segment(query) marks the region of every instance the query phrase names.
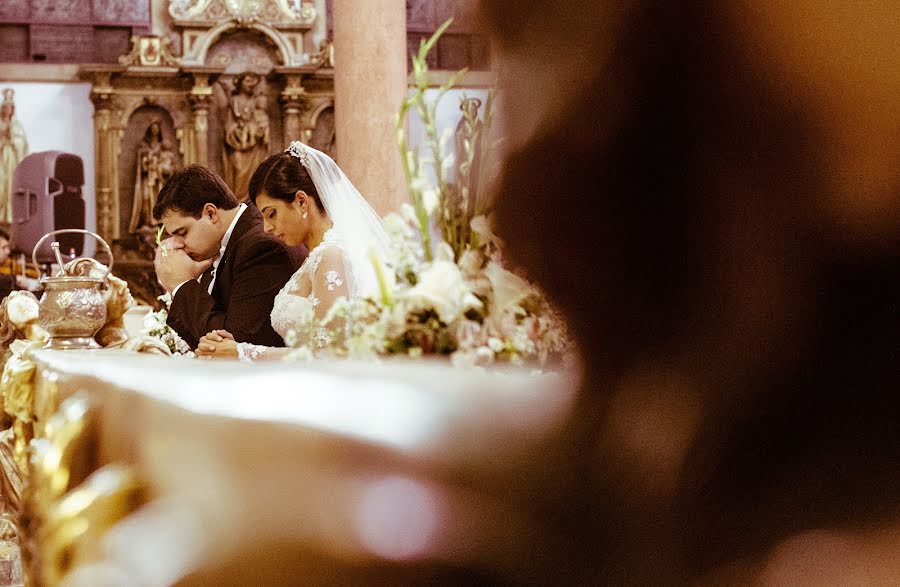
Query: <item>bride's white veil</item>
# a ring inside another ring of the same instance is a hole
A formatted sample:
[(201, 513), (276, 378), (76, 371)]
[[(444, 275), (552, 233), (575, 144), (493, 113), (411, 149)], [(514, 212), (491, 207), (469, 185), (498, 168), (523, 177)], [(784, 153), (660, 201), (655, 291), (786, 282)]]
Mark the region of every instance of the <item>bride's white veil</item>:
[(391, 246), (379, 216), (337, 165), (328, 155), (299, 141), (293, 141), (286, 152), (299, 159), (307, 170), (318, 192), (320, 200), (342, 241), (355, 283), (356, 296), (376, 296), (379, 290), (377, 277), (371, 256), (373, 251), (383, 263), (391, 264)]

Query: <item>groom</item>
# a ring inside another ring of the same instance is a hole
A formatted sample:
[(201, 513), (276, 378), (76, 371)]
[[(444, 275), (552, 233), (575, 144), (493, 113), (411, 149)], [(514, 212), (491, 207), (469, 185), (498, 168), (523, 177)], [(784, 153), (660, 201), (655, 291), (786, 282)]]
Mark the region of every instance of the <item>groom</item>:
[(270, 316), (275, 296), (293, 273), (297, 264), (288, 248), (280, 241), (264, 232), (261, 214), (254, 205), (240, 203), (218, 175), (201, 166), (192, 165), (172, 174), (162, 187), (152, 213), (171, 236), (156, 252), (155, 267), (159, 283), (173, 296), (166, 323), (194, 349), (202, 336), (215, 329), (224, 329), (232, 333), (237, 341), (270, 346), (284, 346), (283, 341), (271, 326)]

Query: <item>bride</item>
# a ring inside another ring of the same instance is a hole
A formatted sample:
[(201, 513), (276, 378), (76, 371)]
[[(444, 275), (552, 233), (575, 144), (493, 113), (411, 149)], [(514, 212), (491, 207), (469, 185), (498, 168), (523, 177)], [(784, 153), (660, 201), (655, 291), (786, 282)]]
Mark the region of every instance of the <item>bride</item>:
[[(336, 330), (340, 330), (339, 319), (331, 319), (327, 313), (339, 299), (351, 300), (376, 295), (379, 286), (371, 259), (373, 254), (385, 261), (389, 261), (389, 242), (378, 216), (332, 159), (327, 154), (294, 140), (286, 151), (269, 157), (255, 171), (249, 183), (249, 196), (263, 215), (264, 229), (291, 246), (303, 243), (310, 251), (307, 259), (276, 296), (271, 316), (272, 326), (283, 339), (296, 341), (295, 346), (306, 346), (314, 350), (327, 345)], [(216, 329), (200, 339), (196, 354), (205, 357), (230, 357), (245, 360), (274, 359), (282, 357), (288, 350), (235, 342), (231, 333)]]

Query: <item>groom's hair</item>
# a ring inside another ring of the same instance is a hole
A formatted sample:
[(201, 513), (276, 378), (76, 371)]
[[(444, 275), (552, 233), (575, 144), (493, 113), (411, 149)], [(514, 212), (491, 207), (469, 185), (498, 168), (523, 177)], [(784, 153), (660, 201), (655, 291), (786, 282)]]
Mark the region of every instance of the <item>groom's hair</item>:
[(324, 210), (317, 188), (307, 170), (299, 159), (288, 153), (278, 153), (267, 158), (256, 170), (250, 180), (248, 190), (250, 200), (255, 204), (259, 194), (264, 192), (272, 198), (281, 200), (289, 203), (294, 201), (297, 190), (301, 190), (314, 200), (320, 210)]
[(197, 218), (201, 217), (203, 206), (207, 203), (211, 203), (221, 209), (234, 209), (239, 203), (232, 191), (218, 175), (204, 167), (199, 165), (190, 165), (174, 173), (167, 179), (159, 193), (153, 209), (153, 215), (158, 222), (163, 215), (170, 211)]

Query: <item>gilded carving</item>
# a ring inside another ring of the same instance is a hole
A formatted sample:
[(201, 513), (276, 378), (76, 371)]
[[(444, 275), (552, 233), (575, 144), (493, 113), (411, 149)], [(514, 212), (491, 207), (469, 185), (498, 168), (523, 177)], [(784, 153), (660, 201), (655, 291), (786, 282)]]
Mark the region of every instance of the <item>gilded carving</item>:
[(38, 532), (39, 566), (34, 569), (45, 584), (58, 584), (70, 571), (99, 557), (100, 543), (105, 533), (115, 524), (138, 509), (145, 500), (144, 485), (132, 467), (120, 464), (111, 464), (103, 467), (92, 474), (79, 486), (48, 507), (44, 521)]
[(320, 43), (318, 52), (313, 55), (310, 59), (310, 64), (318, 68), (334, 68), (334, 50), (332, 41), (324, 38)]
[(171, 54), (171, 39), (155, 35), (131, 36), (132, 49), (130, 53), (119, 57), (119, 63), (126, 66), (155, 67), (176, 67), (180, 64), (180, 60)]
[(176, 22), (184, 25), (217, 22), (229, 17), (240, 23), (248, 23), (256, 21), (282, 25), (310, 25), (316, 20), (317, 12), (313, 3), (300, 0), (171, 0), (169, 7), (169, 13)]
[[(120, 58), (120, 65), (82, 66), (82, 76), (93, 84), (91, 97), (95, 106), (95, 150), (97, 231), (127, 263), (117, 270), (129, 278), (129, 286), (153, 303), (154, 277), (141, 262), (148, 259), (149, 246), (145, 243), (152, 199), (172, 167), (199, 163), (227, 177), (240, 195), (246, 192), (246, 180), (260, 161), (295, 138), (318, 144), (331, 143), (327, 115), (317, 122), (323, 101), (333, 103), (331, 45), (306, 38), (309, 34), (320, 35), (325, 27), (312, 2), (292, 0), (256, 0), (249, 2), (218, 0), (173, 0), (167, 4), (181, 42), (172, 44), (167, 37), (150, 35), (134, 36), (130, 52)], [(154, 116), (161, 120), (161, 141), (150, 123)], [(312, 65), (306, 52), (313, 43), (319, 45)], [(173, 56), (172, 47), (178, 43), (184, 51), (182, 56)], [(238, 76), (247, 72), (246, 83), (234, 84)], [(234, 14), (257, 17), (240, 22)], [(152, 163), (156, 155), (162, 165)]]
[(98, 426), (95, 409), (85, 393), (76, 393), (61, 403), (57, 411), (47, 419), (41, 433), (31, 444), (32, 457), (23, 503), (22, 524), (24, 531), (23, 551), (30, 570), (31, 578), (37, 584), (57, 584), (74, 568), (95, 556), (102, 537), (111, 526), (137, 509), (143, 501), (143, 485), (131, 467), (113, 463), (100, 468), (97, 452)]

